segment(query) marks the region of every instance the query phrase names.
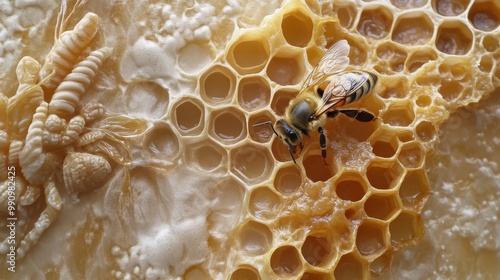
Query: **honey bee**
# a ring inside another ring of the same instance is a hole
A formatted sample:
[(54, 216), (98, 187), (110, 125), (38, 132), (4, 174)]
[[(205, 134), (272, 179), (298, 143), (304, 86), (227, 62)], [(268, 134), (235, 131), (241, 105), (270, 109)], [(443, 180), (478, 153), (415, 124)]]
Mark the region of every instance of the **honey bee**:
[(256, 124), (253, 126), (269, 125), (273, 131), (287, 146), (293, 161), (296, 163), (294, 156), (298, 146), (302, 151), (302, 138), (311, 132), (317, 130), (320, 134), (319, 140), (323, 159), (326, 166), (326, 137), (322, 128), (326, 122), (326, 118), (333, 118), (340, 113), (362, 122), (369, 122), (376, 119), (374, 115), (363, 110), (344, 108), (340, 107), (358, 100), (372, 91), (377, 82), (378, 78), (375, 74), (364, 71), (348, 71), (342, 72), (349, 64), (348, 56), (350, 48), (346, 40), (341, 40), (332, 46), (324, 55), (311, 72), (303, 84), (299, 93), (296, 98), (291, 100), (285, 111), (284, 116), (273, 125), (271, 121)]

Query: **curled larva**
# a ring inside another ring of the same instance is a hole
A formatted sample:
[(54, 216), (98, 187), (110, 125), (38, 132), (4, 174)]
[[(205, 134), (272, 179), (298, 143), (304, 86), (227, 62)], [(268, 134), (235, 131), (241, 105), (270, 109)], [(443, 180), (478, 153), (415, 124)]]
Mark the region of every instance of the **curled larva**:
[(16, 74), (19, 85), (16, 94), (17, 95), (24, 91), (25, 88), (31, 85), (31, 86), (36, 84), (38, 80), (38, 74), (41, 68), (40, 63), (33, 58), (29, 56), (24, 56), (19, 62), (16, 68)]
[(45, 120), (47, 119), (48, 109), (48, 105), (46, 102), (42, 102), (42, 104), (37, 108), (32, 121), (29, 127), (24, 146), (19, 155), (19, 163), (21, 167), (21, 170), (24, 176), (29, 183), (35, 185), (39, 185), (46, 181), (50, 176), (52, 172), (48, 172), (47, 155), (43, 150), (43, 132)]
[(19, 140), (13, 140), (10, 144), (9, 150), (8, 163), (9, 166), (17, 165), (19, 162), (19, 155), (23, 147), (23, 141)]
[(85, 126), (85, 121), (83, 117), (81, 116), (74, 116), (69, 122), (67, 126), (65, 131), (62, 133), (61, 138), (62, 143), (60, 143), (64, 146), (69, 144), (77, 140), (82, 132)]
[(63, 177), (65, 185), (69, 193), (74, 195), (101, 187), (103, 182), (107, 179), (112, 170), (110, 165), (107, 160), (100, 156), (86, 153), (71, 153), (65, 157), (63, 165)]
[(86, 90), (95, 74), (105, 58), (107, 58), (111, 52), (111, 48), (105, 47), (100, 49), (93, 51), (68, 74), (57, 88), (53, 95), (49, 105), (49, 113), (58, 115), (62, 118), (67, 118), (73, 115), (80, 101), (80, 99)]
[(97, 130), (93, 131), (91, 131), (81, 135), (77, 140), (76, 143), (76, 147), (81, 147), (86, 146), (99, 140), (103, 139), (106, 135), (104, 132)]
[(80, 111), (80, 113), (84, 118), (87, 123), (90, 123), (97, 120), (105, 115), (105, 109), (103, 104), (92, 101), (91, 101), (84, 105)]
[(71, 70), (76, 63), (78, 58), (91, 42), (98, 30), (98, 16), (93, 13), (87, 13), (72, 30), (67, 31), (61, 34), (48, 54), (43, 65), (39, 75), (41, 80), (54, 71), (56, 72), (49, 81), (43, 85), (45, 89), (49, 91), (57, 87), (59, 84)]

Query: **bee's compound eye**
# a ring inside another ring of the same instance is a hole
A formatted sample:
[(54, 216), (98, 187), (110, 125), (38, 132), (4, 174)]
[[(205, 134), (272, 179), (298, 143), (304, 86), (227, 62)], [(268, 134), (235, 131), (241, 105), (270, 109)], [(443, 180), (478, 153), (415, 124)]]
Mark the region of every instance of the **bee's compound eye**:
[(310, 115), (308, 119), (309, 122), (313, 121), (315, 118), (315, 114), (314, 113)]
[(287, 131), (287, 135), (289, 139), (291, 144), (295, 145), (297, 143), (298, 139), (298, 135), (296, 131), (292, 129), (288, 129)]

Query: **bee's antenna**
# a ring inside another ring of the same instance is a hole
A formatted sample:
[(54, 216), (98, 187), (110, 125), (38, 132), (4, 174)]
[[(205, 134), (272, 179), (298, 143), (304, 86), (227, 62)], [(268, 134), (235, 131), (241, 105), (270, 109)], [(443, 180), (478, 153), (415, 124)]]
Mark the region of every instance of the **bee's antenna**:
[(294, 156), (291, 149), (289, 147), (289, 152), (294, 163), (295, 164), (297, 164), (295, 160)]
[(256, 127), (265, 125), (269, 125), (273, 132), (278, 136), (279, 136), (277, 132), (275, 130), (273, 126), (271, 121), (265, 121), (267, 122), (257, 123), (259, 124), (254, 124), (253, 127)]

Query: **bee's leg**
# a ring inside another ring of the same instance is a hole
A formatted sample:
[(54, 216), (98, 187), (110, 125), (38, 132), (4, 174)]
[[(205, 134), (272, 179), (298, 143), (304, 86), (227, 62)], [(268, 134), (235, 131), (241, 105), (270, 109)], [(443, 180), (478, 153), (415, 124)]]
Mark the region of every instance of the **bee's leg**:
[(319, 126), (318, 131), (320, 134), (320, 139), (319, 137), (321, 151), (322, 155), (325, 165), (326, 166), (328, 165), (326, 161), (326, 136), (324, 134), (322, 127), (320, 127)]
[(368, 112), (363, 110), (349, 109), (338, 109), (334, 111), (331, 112), (339, 111), (334, 115), (341, 113), (351, 118), (353, 118), (361, 122), (370, 122), (375, 120), (376, 118), (374, 115)]

